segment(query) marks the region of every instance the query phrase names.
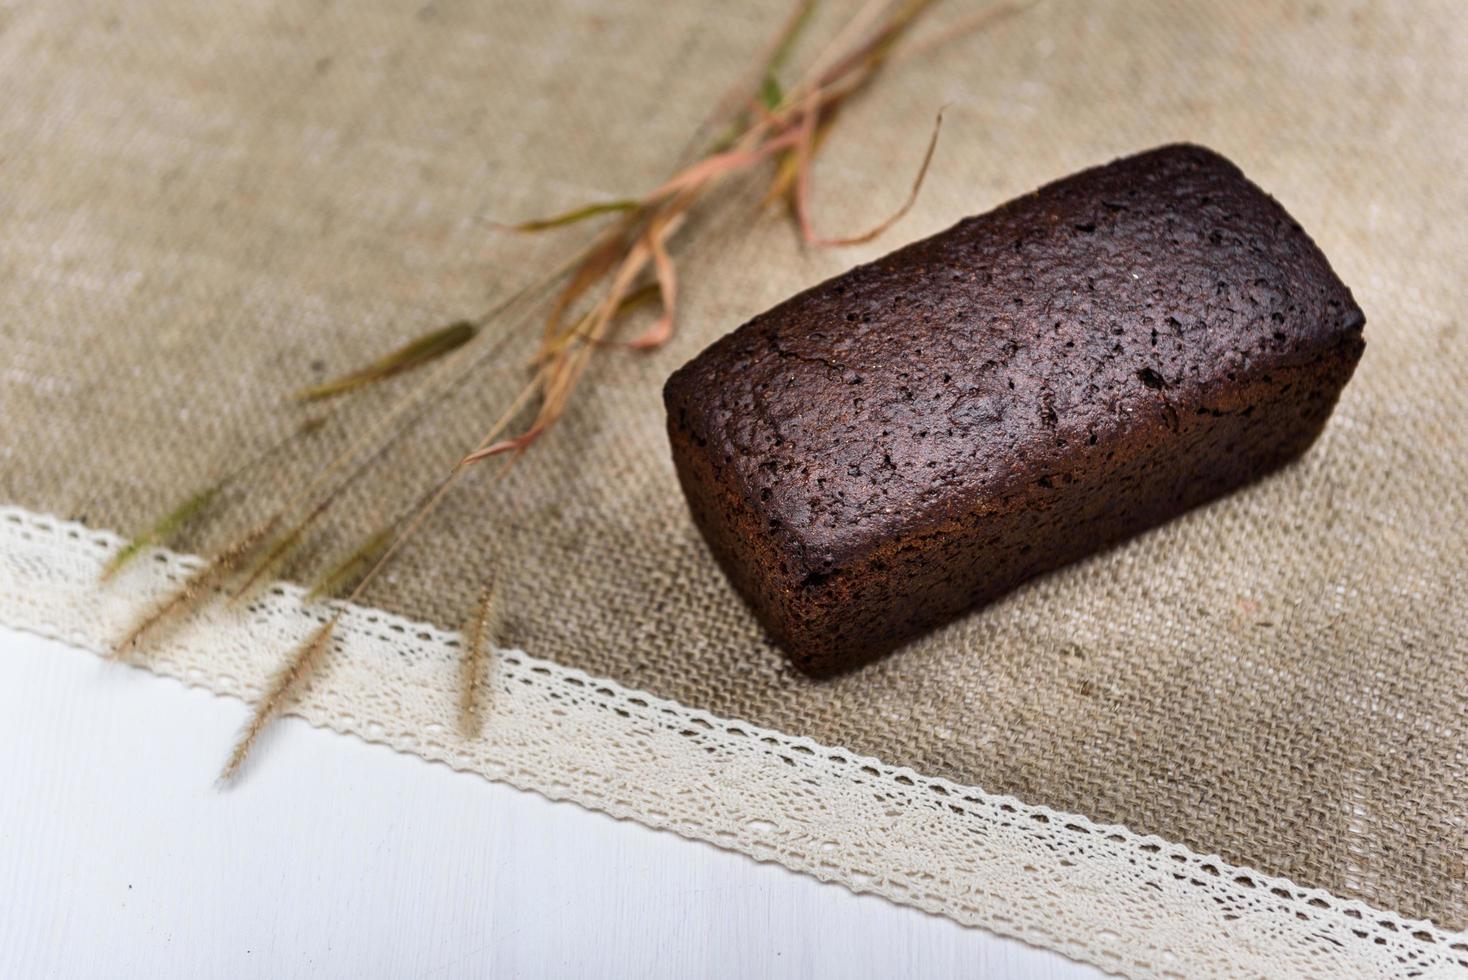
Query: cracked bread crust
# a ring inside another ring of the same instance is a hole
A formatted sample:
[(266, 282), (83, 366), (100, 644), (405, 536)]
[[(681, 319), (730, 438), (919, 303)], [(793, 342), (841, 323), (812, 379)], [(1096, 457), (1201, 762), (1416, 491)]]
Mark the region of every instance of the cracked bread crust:
[(1199, 146), (1163, 147), (1069, 177), (801, 293), (719, 340), (668, 379), (664, 393), (674, 461), (694, 517), (716, 557), (776, 642), (808, 673), (823, 674), (860, 664), (1038, 574), (1117, 542), (1259, 477), (1304, 453), (1319, 433), (1363, 350), (1364, 316), (1317, 247), (1285, 211), (1224, 158)]

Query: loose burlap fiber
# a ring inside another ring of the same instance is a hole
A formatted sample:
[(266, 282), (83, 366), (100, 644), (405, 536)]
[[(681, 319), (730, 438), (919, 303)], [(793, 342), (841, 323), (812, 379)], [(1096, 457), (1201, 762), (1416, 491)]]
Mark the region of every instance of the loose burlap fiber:
[[(851, 250), (802, 250), (779, 212), (757, 213), (758, 189), (730, 189), (685, 235), (679, 336), (651, 356), (608, 350), (562, 425), (501, 485), (469, 479), (365, 599), (371, 604), (452, 627), (462, 620), (495, 553), (505, 553), (506, 643), (665, 697), (1130, 828), (1456, 929), (1468, 927), (1468, 603), (1459, 587), (1468, 554), (1468, 362), (1462, 329), (1468, 237), (1468, 41), (1461, 4), (1069, 3), (1052, 0), (943, 51), (896, 67), (840, 122), (817, 167), (817, 224), (830, 235), (858, 231), (900, 201), (937, 107), (950, 105), (934, 169), (914, 213), (878, 243)], [(667, 174), (705, 111), (750, 64), (785, 12), (782, 3), (353, 2), (159, 0), (150, 4), (51, 2), (0, 7), (0, 500), (129, 531), (282, 438), (313, 411), (285, 400), (292, 389), (350, 368), (432, 326), (479, 310), (539, 276), (585, 238), (580, 228), (524, 240), (490, 225), (648, 188)], [(820, 684), (791, 674), (723, 580), (690, 524), (667, 456), (660, 399), (662, 379), (714, 338), (793, 291), (1075, 169), (1178, 138), (1205, 143), (1233, 158), (1311, 231), (1366, 310), (1368, 350), (1323, 439), (1304, 461), (1263, 484), (1026, 588), (861, 672)], [(443, 397), (346, 492), (286, 574), (306, 580), (397, 514), (471, 443), (522, 383), (534, 327)], [(421, 374), (352, 397), (314, 437), (286, 441), (180, 543), (191, 551), (215, 547), (342, 446)], [(824, 7), (816, 37), (853, 8)]]

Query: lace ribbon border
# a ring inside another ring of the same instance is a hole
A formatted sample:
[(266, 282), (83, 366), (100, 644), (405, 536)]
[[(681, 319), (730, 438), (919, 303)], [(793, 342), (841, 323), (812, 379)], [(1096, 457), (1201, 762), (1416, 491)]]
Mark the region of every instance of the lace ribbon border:
[[(496, 682), (507, 697), (520, 685), (538, 688), (552, 703), (616, 715), (625, 725), (668, 733), (702, 751), (708, 745), (758, 758), (784, 782), (810, 775), (869, 792), (887, 806), (967, 819), (978, 836), (1019, 835), (1055, 857), (1062, 868), (1095, 861), (1122, 869), (1116, 893), (1087, 895), (1108, 908), (1088, 921), (1046, 921), (1015, 907), (1011, 895), (979, 890), (976, 900), (932, 873), (914, 869), (866, 867), (832, 841), (816, 842), (757, 806), (780, 795), (754, 793), (752, 815), (711, 827), (703, 813), (676, 813), (656, 796), (586, 771), (551, 773), (502, 757), (486, 762), (430, 744), (412, 730), (296, 709), (313, 724), (435, 760), (540, 794), (730, 849), (828, 881), (1056, 950), (1108, 970), (1161, 977), (1251, 965), (1300, 966), (1303, 972), (1334, 972), (1344, 963), (1412, 977), (1468, 966), (1468, 933), (1450, 934), (1434, 926), (1246, 868), (1159, 838), (966, 786), (795, 736), (724, 718), (516, 651), (498, 652)], [(0, 621), (96, 651), (98, 640), (79, 625), (43, 621), (24, 601), (26, 558), (59, 548), (92, 569), (90, 580), (65, 583), (84, 595), (105, 558), (124, 543), (117, 535), (13, 507), (0, 507)], [(342, 634), (388, 651), (405, 640), (450, 652), (460, 645), (456, 634), (378, 610), (353, 606), (339, 623)], [(1208, 894), (1219, 932), (1201, 942), (1159, 944), (1157, 935), (1138, 934), (1138, 922), (1152, 922), (1158, 935), (1167, 935), (1168, 896), (1181, 896), (1179, 888)], [(249, 699), (258, 688), (235, 679), (156, 664), (153, 668), (196, 686)], [(200, 565), (199, 559), (158, 550), (140, 560), (175, 581)], [(301, 608), (302, 588), (276, 582), (260, 602), (293, 607), (289, 614), (318, 623), (321, 614)], [(1161, 900), (1144, 909), (1130, 909), (1149, 888)], [(1277, 949), (1260, 945), (1262, 935), (1291, 941)], [(1244, 943), (1240, 950), (1220, 946), (1230, 940)]]

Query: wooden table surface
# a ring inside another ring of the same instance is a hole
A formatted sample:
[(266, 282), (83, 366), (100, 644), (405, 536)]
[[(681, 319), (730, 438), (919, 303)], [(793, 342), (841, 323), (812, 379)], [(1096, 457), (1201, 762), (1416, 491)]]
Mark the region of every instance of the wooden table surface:
[(288, 719), (271, 730), (240, 784), (224, 792), (213, 788), (214, 773), (246, 712), (243, 704), (99, 659), (55, 642), (0, 628), (0, 977), (709, 977), (1095, 977), (1101, 974), (1059, 956), (695, 842), (519, 791)]

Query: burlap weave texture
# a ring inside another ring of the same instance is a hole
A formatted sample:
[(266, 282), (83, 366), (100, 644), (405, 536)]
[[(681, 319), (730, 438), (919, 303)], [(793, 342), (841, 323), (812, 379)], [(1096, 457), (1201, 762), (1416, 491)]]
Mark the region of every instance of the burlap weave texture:
[[(680, 335), (652, 356), (608, 352), (563, 426), (500, 488), (469, 482), (365, 601), (447, 626), (460, 621), (496, 548), (509, 550), (507, 642), (642, 690), (1032, 801), (1109, 820), (1453, 928), (1468, 927), (1467, 605), (1456, 585), (1468, 562), (1463, 277), (1468, 40), (1457, 4), (1277, 5), (1048, 2), (936, 56), (896, 67), (840, 124), (817, 168), (817, 221), (832, 234), (860, 229), (900, 199), (937, 106), (951, 105), (934, 172), (914, 214), (877, 244), (847, 251), (801, 250), (778, 211), (751, 218), (755, 193), (730, 193), (690, 233)], [(288, 2), (23, 5), (0, 8), (0, 364), (0, 499), (103, 527), (129, 529), (278, 439), (309, 413), (283, 397), (437, 323), (476, 311), (528, 281), (581, 239), (575, 229), (534, 240), (507, 238), (489, 224), (644, 189), (663, 177), (706, 109), (747, 66), (783, 13), (782, 4)], [(822, 685), (789, 674), (716, 570), (688, 521), (667, 457), (659, 395), (662, 378), (711, 339), (794, 290), (1079, 167), (1177, 138), (1206, 143), (1234, 159), (1312, 232), (1367, 313), (1367, 353), (1320, 445), (1300, 464), (1262, 485), (1025, 589), (866, 670)], [(303, 578), (362, 539), (441, 473), (520, 383), (529, 335), (446, 397), (343, 498), (292, 573)], [(266, 506), (415, 379), (408, 377), (347, 403), (318, 436), (274, 455), (184, 547), (205, 550)]]

